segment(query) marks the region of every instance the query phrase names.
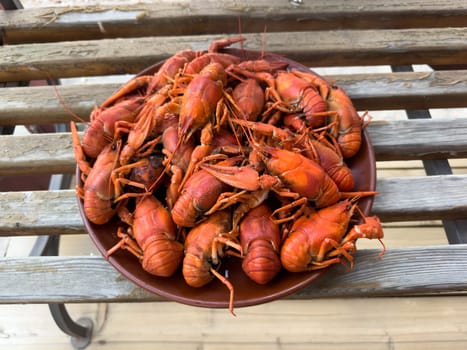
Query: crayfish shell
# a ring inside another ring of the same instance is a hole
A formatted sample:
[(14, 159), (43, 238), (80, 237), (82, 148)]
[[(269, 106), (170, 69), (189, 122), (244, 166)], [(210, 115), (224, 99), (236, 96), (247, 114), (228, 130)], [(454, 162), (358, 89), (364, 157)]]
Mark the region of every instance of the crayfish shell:
[(277, 253), (275, 251), (270, 242), (263, 240), (256, 240), (251, 243), (248, 253), (242, 263), (242, 269), (248, 277), (257, 283), (263, 285), (269, 282), (278, 274), (281, 269), (281, 263)]
[(169, 277), (173, 275), (182, 261), (184, 248), (180, 242), (169, 239), (164, 234), (160, 234), (151, 238), (151, 242), (147, 245), (143, 255), (142, 266), (144, 270), (151, 274), (162, 277)]
[(272, 212), (267, 204), (263, 203), (248, 212), (240, 224), (240, 242), (245, 253), (245, 257), (242, 263), (242, 269), (249, 278), (259, 284), (265, 284), (272, 280), (277, 275), (281, 269), (281, 263), (279, 257), (278, 249), (280, 244), (280, 231), (279, 226), (270, 219)]

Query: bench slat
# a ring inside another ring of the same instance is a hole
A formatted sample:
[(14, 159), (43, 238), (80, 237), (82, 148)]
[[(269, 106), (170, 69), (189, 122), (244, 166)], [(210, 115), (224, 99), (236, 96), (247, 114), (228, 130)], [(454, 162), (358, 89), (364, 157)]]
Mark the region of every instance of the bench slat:
[[(372, 213), (376, 214), (384, 221), (409, 221), (465, 218), (467, 214), (467, 175), (450, 175), (448, 176), (417, 176), (402, 178), (383, 178), (378, 180), (377, 187), (379, 194), (375, 198)], [(63, 190), (59, 191), (5, 192), (0, 192), (0, 236), (23, 235), (68, 234), (86, 233), (78, 211), (76, 195), (74, 190)]]
[(445, 176), (439, 175), (438, 176), (416, 177), (398, 177), (384, 178), (377, 180), (376, 190), (381, 194), (376, 196), (373, 207), (372, 212), (381, 217), (385, 221), (401, 221), (443, 219), (464, 219), (467, 215), (467, 202), (463, 203), (464, 199), (467, 194), (467, 187), (465, 183), (467, 179), (466, 175), (449, 175)]
[[(334, 266), (320, 280), (288, 297), (294, 299), (342, 297), (406, 296), (450, 294), (458, 292), (466, 293), (467, 285), (467, 245), (455, 245), (453, 246), (435, 246), (412, 248), (389, 249), (381, 260), (378, 256), (379, 250), (361, 250), (355, 253), (355, 268), (351, 271), (347, 271), (341, 266)], [(0, 259), (0, 303), (101, 302), (160, 301), (164, 299), (138, 287), (123, 277), (101, 257), (37, 257)]]
[(280, 0), (258, 0), (253, 2), (245, 0), (220, 2), (212, 0), (187, 4), (176, 2), (163, 2), (133, 6), (103, 7), (35, 8), (0, 13), (0, 21), (3, 25), (3, 32), (7, 43), (94, 39), (98, 38), (167, 35), (222, 33), (237, 33), (240, 17), (242, 32), (262, 32), (267, 24), (268, 32), (287, 30), (293, 31), (314, 30), (325, 30), (345, 28), (354, 29), (422, 27), (447, 27), (464, 26), (467, 20), (467, 11), (462, 0), (451, 1), (448, 5), (444, 2), (427, 2), (423, 0), (397, 1), (388, 2), (383, 0), (371, 1), (352, 0), (339, 2), (315, 1), (311, 3), (303, 2), (296, 6)]
[(73, 147), (70, 133), (62, 133), (48, 134), (21, 135), (0, 135), (0, 148), (2, 151), (0, 158), (0, 175), (30, 174), (39, 173), (45, 173), (49, 174), (60, 173), (73, 173), (76, 166), (76, 163), (73, 152)]
[[(446, 158), (461, 158), (467, 156), (467, 118), (415, 120), (374, 121), (367, 127), (375, 152), (377, 161)], [(76, 165), (70, 133), (57, 133), (55, 134), (35, 134), (23, 136), (0, 135), (0, 175), (46, 173), (74, 173)]]
[[(467, 28), (441, 28), (437, 29), (372, 30), (301, 32), (278, 32), (268, 34), (265, 51), (280, 54), (312, 67), (327, 66), (398, 64), (453, 64), (467, 61), (467, 42), (464, 40), (467, 34)], [(226, 37), (218, 35), (166, 37), (151, 37), (124, 39), (105, 39), (99, 40), (6, 46), (0, 51), (0, 81), (11, 81), (113, 74), (136, 73), (146, 67), (170, 56), (176, 52), (184, 49), (205, 50), (212, 41)], [(247, 39), (244, 45), (245, 49), (260, 50), (262, 46), (262, 33), (244, 34)]]
[(0, 236), (43, 235), (78, 234), (86, 234), (87, 232), (84, 227), (78, 208), (76, 195), (74, 190), (58, 190), (54, 191), (36, 191), (0, 192), (1, 201), (0, 226)]
[(50, 86), (24, 87), (4, 88), (0, 89), (0, 102), (4, 107), (0, 112), (0, 125), (21, 125), (59, 123), (68, 123), (72, 117), (60, 102), (60, 98), (70, 111), (84, 120), (89, 121), (89, 116), (94, 106), (100, 104), (118, 88), (121, 84), (113, 83), (106, 84), (90, 84), (62, 85), (54, 87)]
[[(358, 74), (330, 75), (328, 78), (343, 88), (352, 99), (357, 109), (364, 110), (413, 109), (467, 107), (467, 70), (452, 71)], [(54, 87), (49, 86), (39, 87), (21, 87), (0, 89), (0, 102), (2, 106), (0, 113), (0, 125), (33, 124), (61, 123), (70, 121), (70, 115), (59, 101), (58, 94), (70, 110), (81, 118), (89, 121), (89, 115), (95, 105), (99, 105), (119, 87), (119, 83), (108, 83), (104, 84), (87, 84), (65, 85)]]
[(375, 152), (376, 159), (381, 161), (396, 160), (425, 159), (448, 158), (461, 158), (466, 156), (464, 149), (466, 145), (461, 140), (466, 138), (467, 134), (467, 118), (441, 118), (439, 119), (424, 119), (385, 121), (379, 120), (369, 124), (368, 130)]
[(380, 73), (358, 74), (329, 75), (329, 79), (342, 87), (352, 99), (357, 109), (364, 110), (417, 109), (465, 107), (467, 103), (466, 97), (467, 85), (467, 71), (463, 70), (447, 71), (416, 72), (404, 73)]

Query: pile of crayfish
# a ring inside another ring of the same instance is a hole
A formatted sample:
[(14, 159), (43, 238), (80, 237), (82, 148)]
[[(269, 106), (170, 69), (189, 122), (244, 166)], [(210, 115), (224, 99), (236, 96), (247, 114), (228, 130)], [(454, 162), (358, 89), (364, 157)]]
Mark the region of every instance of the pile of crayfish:
[(201, 288), (216, 277), (230, 289), (229, 309), (233, 313), (234, 287), (217, 269), (226, 255), (237, 256), (246, 275), (259, 284), (269, 283), (283, 269), (290, 272), (312, 271), (338, 263), (352, 268), (357, 238), (379, 239), (382, 244), (383, 232), (378, 218), (365, 216), (358, 206), (358, 198), (377, 194), (371, 191), (354, 192), (354, 176), (345, 162), (359, 151), (363, 129), (369, 120), (366, 114), (359, 116), (349, 98), (341, 88), (309, 70), (296, 69), (279, 57), (248, 60), (220, 50), (244, 39), (240, 37), (213, 42), (207, 51), (184, 50), (167, 59), (154, 74), (140, 75), (130, 80), (92, 112), (89, 124), (80, 142), (75, 123), (71, 123), (75, 156), (82, 176), (76, 192), (82, 200), (86, 218), (95, 225), (104, 225), (118, 214), (117, 244), (106, 253), (106, 259), (119, 249), (129, 250), (140, 261), (143, 269), (156, 276), (170, 276), (180, 269), (187, 285)]

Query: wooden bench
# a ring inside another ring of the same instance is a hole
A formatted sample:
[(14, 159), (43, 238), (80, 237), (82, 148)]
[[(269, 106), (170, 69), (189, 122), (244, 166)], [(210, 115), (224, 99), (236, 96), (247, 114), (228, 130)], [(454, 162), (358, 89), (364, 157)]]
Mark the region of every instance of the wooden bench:
[[(329, 76), (346, 90), (360, 111), (409, 110), (409, 120), (375, 119), (368, 127), (379, 167), (390, 161), (422, 160), (430, 176), (400, 176), (379, 178), (372, 212), (380, 217), (386, 226), (399, 222), (409, 225), (423, 221), (442, 220), (450, 245), (426, 245), (422, 234), (407, 247), (397, 248), (389, 246), (384, 258), (380, 260), (376, 249), (361, 249), (356, 254), (356, 266), (350, 273), (338, 265), (315, 283), (287, 298), (293, 299), (446, 295), (467, 295), (467, 174), (452, 174), (446, 159), (461, 159), (467, 157), (467, 118), (463, 115), (432, 119), (427, 109), (467, 107), (467, 41), (467, 9), (463, 1), (437, 2), (426, 5), (419, 0), (389, 4), (385, 1), (343, 1), (336, 4), (325, 1), (247, 1), (221, 2), (205, 0), (201, 3), (167, 3), (108, 8), (54, 8), (0, 12), (3, 40), (8, 44), (0, 48), (0, 81), (8, 82), (135, 73), (183, 49), (206, 49), (213, 40), (238, 34), (240, 23), (246, 49), (261, 50), (264, 36), (266, 51), (282, 54), (311, 67), (332, 67), (389, 65), (399, 72), (338, 74)], [(160, 297), (149, 293), (123, 278), (101, 256), (28, 256), (13, 258), (0, 258), (0, 303), (46, 303), (62, 307), (64, 303), (162, 301)], [(0, 192), (0, 236), (11, 237), (35, 235), (55, 238), (86, 233), (78, 211), (75, 192), (72, 188), (42, 191)], [(69, 132), (62, 133), (0, 136), (0, 175), (73, 174), (76, 166)], [(38, 87), (8, 87), (0, 89), (0, 125), (66, 124), (72, 117), (63, 107), (53, 86)], [(119, 82), (59, 85), (56, 90), (71, 111), (86, 118), (95, 104), (99, 104), (118, 87)], [(89, 323), (83, 329), (67, 329), (79, 339), (73, 345), (84, 348), (90, 339)], [(414, 64), (424, 64), (450, 70), (413, 72), (406, 68)]]

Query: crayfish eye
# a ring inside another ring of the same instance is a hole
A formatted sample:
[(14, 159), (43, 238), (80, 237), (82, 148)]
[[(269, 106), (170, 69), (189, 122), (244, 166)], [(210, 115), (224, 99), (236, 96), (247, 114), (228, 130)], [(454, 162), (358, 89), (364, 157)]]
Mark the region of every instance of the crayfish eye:
[(345, 209), (346, 211), (350, 211), (352, 209), (353, 205), (349, 203), (349, 205), (348, 203)]
[(151, 155), (150, 157), (149, 155), (149, 161), (152, 168), (158, 168), (162, 166), (162, 161), (161, 157), (155, 155)]
[(262, 156), (264, 160), (268, 160), (274, 157), (271, 156), (273, 155), (267, 152), (264, 153), (262, 153), (261, 156)]

